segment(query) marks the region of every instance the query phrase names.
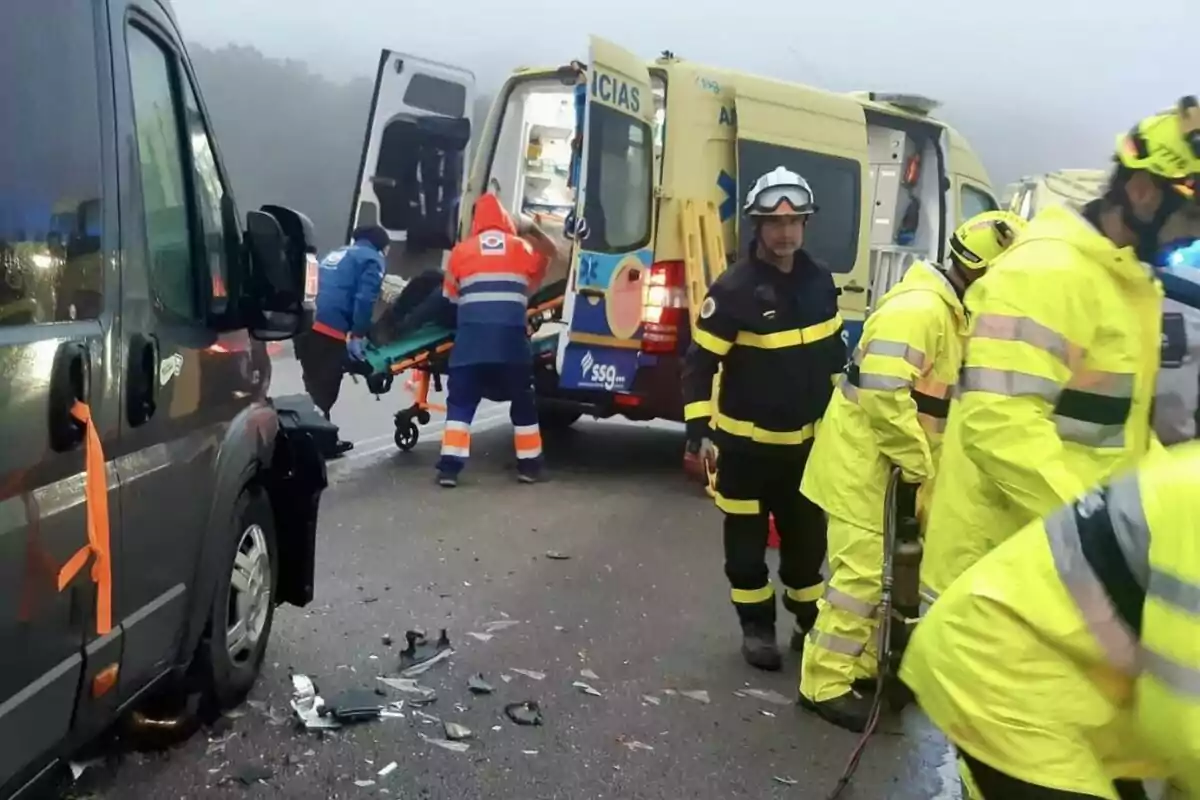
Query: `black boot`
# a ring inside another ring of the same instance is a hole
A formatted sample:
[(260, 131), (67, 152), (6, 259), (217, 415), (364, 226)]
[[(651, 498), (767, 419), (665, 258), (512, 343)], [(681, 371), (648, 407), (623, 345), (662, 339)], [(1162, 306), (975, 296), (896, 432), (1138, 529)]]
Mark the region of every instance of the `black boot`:
[(864, 732), (868, 724), (874, 698), (861, 694), (853, 689), (846, 694), (821, 702), (815, 702), (801, 695), (799, 701), (801, 706), (834, 725), (856, 733)]
[(790, 639), (790, 649), (794, 652), (799, 653), (803, 653), (805, 646), (805, 641), (808, 635), (808, 630), (801, 627), (798, 622), (794, 624)]
[(777, 645), (773, 624), (754, 622), (743, 622), (742, 627), (743, 631), (742, 654), (746, 662), (756, 668), (768, 671), (779, 671), (782, 667), (782, 657)]

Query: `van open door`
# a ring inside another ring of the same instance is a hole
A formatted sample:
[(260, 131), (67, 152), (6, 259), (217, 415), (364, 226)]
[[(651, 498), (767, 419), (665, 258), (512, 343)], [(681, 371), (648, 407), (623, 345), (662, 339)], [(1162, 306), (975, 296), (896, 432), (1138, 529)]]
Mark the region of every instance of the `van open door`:
[(564, 304), (564, 320), (568, 326), (567, 335), (560, 338), (556, 361), (561, 388), (625, 392), (630, 391), (638, 364), (642, 326), (643, 290), (652, 259), (655, 221), (654, 102), (650, 75), (645, 60), (598, 37), (591, 37), (581, 162), (575, 214), (577, 234)]
[(445, 252), (453, 246), (456, 236), (458, 203), (465, 184), (475, 86), (475, 76), (468, 70), (384, 49), (381, 54), (358, 173), (347, 240), (356, 226), (376, 223), (388, 230), (392, 243), (388, 258), (388, 272), (408, 278), (426, 269), (439, 269)]
[[(805, 177), (810, 184), (820, 211), (809, 221), (803, 248), (832, 272), (841, 293), (839, 303), (851, 347), (860, 334), (865, 313), (869, 280), (870, 226), (862, 223), (870, 218), (871, 192), (867, 188), (869, 159), (865, 115), (862, 105), (853, 98), (757, 78), (739, 78), (736, 103), (737, 143), (737, 185), (742, 196), (757, 178), (781, 165)], [(752, 235), (749, 225), (739, 227), (739, 252), (744, 253)]]

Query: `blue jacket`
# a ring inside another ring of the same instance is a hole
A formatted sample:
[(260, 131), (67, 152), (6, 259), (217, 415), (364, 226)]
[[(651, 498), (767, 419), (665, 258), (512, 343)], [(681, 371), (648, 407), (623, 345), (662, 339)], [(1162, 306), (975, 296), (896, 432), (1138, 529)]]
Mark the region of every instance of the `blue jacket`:
[(383, 255), (365, 240), (358, 240), (351, 247), (340, 248), (332, 252), (321, 262), (320, 266), (314, 325), (314, 330), (331, 335), (344, 335), (350, 333), (356, 336), (366, 336), (370, 328), (375, 304), (380, 294), (385, 268)]

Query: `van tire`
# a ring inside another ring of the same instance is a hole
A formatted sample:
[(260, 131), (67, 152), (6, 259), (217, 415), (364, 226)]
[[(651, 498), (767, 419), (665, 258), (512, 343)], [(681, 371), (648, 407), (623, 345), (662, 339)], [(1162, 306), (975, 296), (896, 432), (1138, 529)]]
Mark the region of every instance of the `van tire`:
[[(273, 621), (279, 564), (273, 512), (265, 494), (258, 486), (246, 486), (239, 496), (231, 515), (230, 529), (222, 546), (205, 634), (200, 643), (195, 664), (208, 700), (220, 711), (236, 707), (244, 700), (256, 682), (264, 659)], [(235, 617), (258, 634), (250, 633), (235, 656), (231, 651), (228, 634)], [(237, 598), (232, 590), (235, 568), (241, 576)], [(261, 575), (263, 564), (269, 564), (269, 576)], [(263, 583), (269, 585), (269, 594), (263, 595)]]

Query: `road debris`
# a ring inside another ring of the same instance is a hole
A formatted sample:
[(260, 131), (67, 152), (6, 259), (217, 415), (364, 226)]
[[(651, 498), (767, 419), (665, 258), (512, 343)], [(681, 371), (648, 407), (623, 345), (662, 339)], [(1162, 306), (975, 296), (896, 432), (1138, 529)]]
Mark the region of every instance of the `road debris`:
[(779, 783), (785, 785), (790, 786), (794, 786), (798, 784), (798, 781), (794, 779), (778, 776), (774, 776), (774, 780)]
[(457, 741), (473, 738), (474, 736), (473, 732), (465, 726), (454, 722), (446, 721), (443, 726), (447, 739)]
[(442, 720), (438, 717), (418, 710), (414, 710), (413, 715), (416, 718), (427, 724), (440, 724)]
[(653, 751), (654, 747), (624, 735), (617, 738), (617, 742), (631, 751), (636, 750)]
[(585, 682), (580, 681), (576, 681), (571, 685), (585, 694), (598, 697), (602, 696), (601, 692)]
[(469, 678), (468, 683), (468, 687), (471, 693), (478, 695), (484, 695), (494, 693), (494, 687), (486, 681), (481, 673), (476, 673)]
[(687, 691), (678, 691), (679, 695), (708, 705), (711, 701), (709, 694), (706, 690), (691, 690)]
[(590, 680), (600, 680), (599, 676), (593, 671), (589, 669), (584, 669), (580, 671), (580, 676), (585, 679)]
[(467, 752), (470, 746), (467, 742), (455, 741), (427, 736), (423, 733), (419, 733), (420, 738), (428, 743), (451, 751), (460, 753)]
[(309, 676), (301, 674), (293, 674), (292, 679), (294, 691), (294, 696), (291, 705), (297, 716), (308, 730), (341, 728), (340, 722), (324, 713), (325, 709), (325, 702), (317, 692), (315, 685)]
[(732, 692), (735, 696), (746, 697), (759, 700), (786, 707), (793, 705), (793, 701), (775, 690), (747, 689)]
[(382, 644), (387, 647), (391, 647), (393, 644), (393, 637), (389, 634), (384, 634), (381, 638)]
[(389, 703), (380, 710), (380, 716), (383, 718), (406, 718), (403, 710), (404, 700)]
[(536, 680), (540, 681), (545, 679), (546, 675), (545, 673), (536, 671), (516, 668), (512, 668), (510, 671), (517, 674)]
[(235, 767), (227, 777), (221, 781), (224, 783), (237, 782), (245, 786), (251, 786), (257, 783), (264, 783), (274, 777), (273, 771), (264, 765), (252, 763), (243, 763)]
[(375, 780), (367, 779), (365, 780), (358, 780), (354, 781), (355, 786), (361, 788), (367, 788), (375, 785), (376, 784)]
[(760, 715), (771, 718), (776, 718), (776, 713), (772, 712), (765, 709), (759, 709)]
[(84, 761), (73, 761), (68, 763), (74, 780), (77, 782), (86, 770), (95, 767), (101, 766), (105, 763), (103, 758), (97, 758)]
[(540, 751), (538, 750), (522, 750), (523, 755), (538, 755)]
[(425, 686), (410, 678), (391, 678), (381, 677), (377, 679), (385, 685), (397, 691), (417, 696), (414, 704), (433, 702), (436, 698), (436, 690), (431, 687)]
[(472, 637), (480, 641), (485, 642), (489, 641), (495, 636), (491, 633), (473, 632), (468, 632), (467, 635)]
[(384, 705), (373, 692), (360, 689), (351, 689), (340, 693), (329, 701), (326, 706), (328, 713), (341, 723), (354, 723), (377, 719)]
[(552, 551), (546, 551), (545, 555), (548, 559), (555, 560), (569, 560), (572, 556), (560, 552), (551, 550)]
[(643, 703), (655, 706), (659, 706), (661, 703), (661, 698), (651, 695), (642, 695), (640, 699)]
[(486, 633), (493, 634), (497, 632), (520, 624), (518, 620), (505, 619), (486, 623), (483, 627)]
[(434, 665), (451, 657), (455, 653), (448, 637), (447, 629), (442, 628), (436, 643), (429, 643), (422, 630), (408, 630), (405, 635), (407, 646), (400, 654), (401, 677), (415, 677), (425, 672)]
[(512, 703), (505, 706), (504, 711), (510, 720), (519, 725), (528, 726), (539, 726), (543, 724), (543, 717), (539, 706), (534, 700), (517, 703)]
[(378, 777), (385, 777), (398, 768), (398, 763), (392, 760), (388, 765), (384, 767), (377, 773)]

